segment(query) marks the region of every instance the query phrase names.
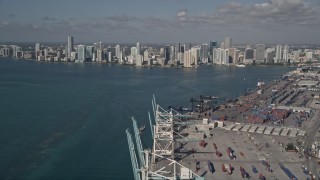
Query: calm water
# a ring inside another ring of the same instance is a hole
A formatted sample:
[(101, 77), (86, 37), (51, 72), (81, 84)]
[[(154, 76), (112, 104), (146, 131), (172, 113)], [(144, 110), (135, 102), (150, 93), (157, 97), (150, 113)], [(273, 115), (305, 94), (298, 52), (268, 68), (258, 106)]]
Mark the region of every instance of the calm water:
[[(132, 179), (133, 177), (125, 130), (132, 127), (131, 116), (135, 116), (140, 124), (147, 124), (147, 111), (151, 111), (151, 102), (152, 94), (156, 94), (157, 102), (165, 107), (169, 105), (188, 105), (189, 98), (201, 95), (199, 94), (221, 96), (232, 98), (239, 95), (247, 88), (253, 88), (258, 80), (268, 81), (279, 78), (281, 74), (287, 72), (291, 68), (278, 66), (264, 67), (250, 67), (244, 68), (212, 66), (205, 66), (197, 69), (141, 68), (102, 64), (80, 64), (42, 63), (31, 61), (21, 61), (5, 59), (0, 59), (0, 179), (46, 179), (53, 180), (88, 179), (92, 180), (101, 179)], [(144, 147), (151, 146), (149, 126), (147, 127), (142, 138)]]

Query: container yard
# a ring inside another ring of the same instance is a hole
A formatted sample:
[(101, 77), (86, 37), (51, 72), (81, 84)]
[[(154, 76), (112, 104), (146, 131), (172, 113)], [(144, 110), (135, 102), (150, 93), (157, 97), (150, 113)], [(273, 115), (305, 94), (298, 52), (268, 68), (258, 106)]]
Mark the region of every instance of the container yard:
[(220, 98), (216, 96), (202, 96), (190, 99), (192, 112), (185, 112), (170, 108), (164, 109), (156, 103), (155, 96), (152, 100), (152, 111), (149, 115), (150, 128), (153, 144), (151, 148), (143, 148), (137, 121), (133, 120), (135, 142), (127, 129), (127, 134), (134, 175), (136, 180), (145, 179), (193, 179), (197, 180), (210, 179), (239, 179), (243, 178), (260, 179), (314, 179), (319, 176), (318, 164), (316, 151), (310, 151), (311, 147), (317, 147), (314, 142), (319, 136), (318, 131), (320, 115), (319, 114), (320, 106), (315, 104), (314, 89), (320, 88), (318, 79), (292, 72), (283, 76), (280, 80), (276, 80), (267, 84), (260, 82), (258, 88), (245, 95), (216, 105), (212, 102)]

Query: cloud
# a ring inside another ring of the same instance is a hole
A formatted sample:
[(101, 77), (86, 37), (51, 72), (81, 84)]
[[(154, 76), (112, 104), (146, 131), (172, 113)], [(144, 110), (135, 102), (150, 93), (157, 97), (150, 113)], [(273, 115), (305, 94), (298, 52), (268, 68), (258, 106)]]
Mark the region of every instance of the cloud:
[[(3, 22), (0, 21), (0, 32), (16, 32), (19, 28), (23, 35), (22, 29), (26, 28), (30, 35), (32, 31), (50, 34), (64, 33), (69, 34), (89, 34), (97, 36), (101, 34), (105, 36), (109, 34), (119, 34), (131, 38), (134, 33), (139, 34), (142, 39), (147, 33), (151, 38), (153, 33), (158, 35), (167, 33), (173, 35), (184, 35), (188, 36), (193, 33), (199, 34), (199, 36), (204, 36), (202, 32), (208, 32), (208, 34), (217, 33), (240, 34), (240, 32), (253, 32), (255, 28), (256, 32), (265, 32), (269, 31), (275, 34), (281, 31), (285, 32), (289, 29), (295, 29), (295, 35), (290, 36), (300, 35), (298, 31), (304, 32), (309, 27), (320, 27), (320, 17), (319, 10), (308, 1), (308, 3), (304, 0), (260, 0), (260, 3), (247, 3), (231, 2), (225, 3), (218, 7), (212, 7), (212, 10), (205, 12), (191, 12), (187, 9), (181, 9), (173, 13), (172, 17), (156, 17), (152, 15), (145, 17), (131, 16), (127, 14), (99, 17), (95, 17), (90, 19), (70, 18), (59, 20), (55, 18), (46, 16), (41, 19), (44, 21), (36, 22), (39, 24), (23, 24)], [(117, 39), (125, 38), (119, 35)], [(262, 35), (257, 33), (257, 37)]]
[(9, 14), (8, 17), (12, 18), (17, 16), (13, 14)]
[[(223, 19), (227, 22), (231, 22), (235, 23), (239, 22), (247, 24), (262, 24), (267, 25), (274, 24), (305, 24), (314, 25), (315, 23), (320, 24), (320, 15), (318, 11), (314, 8), (302, 0), (271, 0), (271, 1), (253, 4), (254, 5), (245, 5), (238, 3), (229, 3), (221, 7), (218, 12)], [(237, 17), (231, 17), (235, 15)]]
[(56, 18), (47, 16), (46, 16), (41, 19), (44, 21), (56, 21)]

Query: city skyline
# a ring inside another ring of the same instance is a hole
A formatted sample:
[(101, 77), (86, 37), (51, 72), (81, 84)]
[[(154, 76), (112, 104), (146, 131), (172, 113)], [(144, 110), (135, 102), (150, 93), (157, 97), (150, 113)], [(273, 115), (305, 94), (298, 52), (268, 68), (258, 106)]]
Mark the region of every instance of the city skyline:
[(147, 0), (129, 1), (125, 0), (117, 1), (92, 1), (88, 2), (83, 0), (75, 1), (49, 1), (31, 0), (27, 2), (20, 0), (0, 0), (0, 34), (5, 34), (0, 41), (33, 42), (63, 42), (67, 35), (77, 36), (77, 42), (128, 42), (132, 43), (141, 42), (145, 43), (196, 42), (207, 42), (212, 39), (222, 42), (225, 37), (232, 37), (232, 41), (238, 43), (256, 43), (275, 44), (280, 43), (299, 44), (308, 43), (315, 44), (319, 42), (320, 38), (317, 34), (317, 30), (320, 26), (319, 2), (315, 0), (246, 0), (225, 2), (220, 0), (215, 1), (203, 0), (198, 1), (186, 0)]

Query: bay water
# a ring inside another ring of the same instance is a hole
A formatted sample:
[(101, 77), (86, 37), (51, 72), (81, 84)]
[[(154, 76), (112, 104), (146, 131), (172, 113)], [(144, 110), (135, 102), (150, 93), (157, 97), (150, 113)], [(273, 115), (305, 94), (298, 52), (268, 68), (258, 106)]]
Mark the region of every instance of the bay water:
[(48, 63), (7, 58), (0, 58), (0, 179), (25, 179), (69, 180), (128, 179), (133, 179), (133, 174), (125, 131), (128, 127), (133, 133), (131, 117), (134, 116), (139, 125), (146, 124), (146, 129), (141, 137), (144, 148), (151, 147), (152, 142), (147, 112), (152, 111), (151, 102), (152, 95), (154, 94), (158, 103), (165, 108), (170, 105), (189, 107), (189, 98), (201, 95), (208, 95), (224, 97), (231, 99), (240, 95), (247, 89), (253, 89), (259, 80), (268, 82), (278, 78), (293, 68), (280, 66), (249, 66), (245, 68), (218, 66), (202, 66), (196, 69), (174, 68), (156, 68), (125, 66), (116, 64), (72, 63)]

